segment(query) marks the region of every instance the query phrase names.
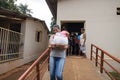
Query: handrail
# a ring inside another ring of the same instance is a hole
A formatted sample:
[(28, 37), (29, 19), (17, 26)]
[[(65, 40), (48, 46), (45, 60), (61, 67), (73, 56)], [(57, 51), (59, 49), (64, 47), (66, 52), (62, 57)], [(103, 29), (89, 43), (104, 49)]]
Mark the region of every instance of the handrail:
[[(92, 58), (95, 59), (95, 64), (97, 67), (99, 63), (100, 67), (100, 71), (102, 74), (104, 70), (106, 74), (113, 80), (115, 80), (115, 79), (107, 70), (104, 65), (104, 63), (108, 66), (114, 71), (118, 74), (120, 75), (120, 72), (116, 69), (112, 66), (114, 65), (112, 65), (108, 62), (105, 60), (104, 55), (105, 55), (117, 62), (119, 65), (120, 63), (120, 59), (118, 59), (107, 52), (97, 46), (93, 44), (91, 44), (91, 54), (90, 58), (92, 61)], [(98, 51), (101, 51), (101, 54), (99, 55)], [(100, 62), (98, 62), (98, 58), (100, 58)], [(94, 52), (95, 56), (93, 56), (93, 54)]]
[(107, 52), (104, 50), (93, 44), (92, 43), (93, 46), (104, 52), (104, 54), (105, 54), (110, 57), (114, 60), (118, 62), (119, 64), (120, 62), (120, 60), (111, 55)]
[[(37, 72), (36, 76), (33, 76), (37, 78), (37, 80), (40, 80), (40, 72), (39, 72), (42, 64), (39, 64), (40, 60), (46, 55), (48, 54), (49, 55), (50, 48), (49, 50), (49, 48), (45, 50), (34, 63), (26, 70), (24, 74), (22, 74), (22, 76), (17, 80), (25, 80), (27, 76), (31, 75), (28, 73), (32, 72), (32, 71), (36, 66), (36, 72)], [(49, 56), (48, 56), (45, 61), (47, 61), (47, 60)], [(44, 61), (43, 64), (45, 63)]]

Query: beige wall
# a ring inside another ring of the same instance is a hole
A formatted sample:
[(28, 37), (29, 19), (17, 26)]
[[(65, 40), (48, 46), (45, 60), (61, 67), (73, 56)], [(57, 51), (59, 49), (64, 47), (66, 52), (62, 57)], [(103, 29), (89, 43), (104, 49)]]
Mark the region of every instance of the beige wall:
[[(24, 54), (25, 52), (24, 56), (25, 62), (29, 62), (32, 58), (33, 59), (37, 58), (40, 54), (41, 51), (42, 53), (45, 49), (47, 44), (46, 45), (47, 39), (46, 40), (47, 34), (47, 30), (45, 30), (43, 26), (40, 22), (31, 20), (29, 19), (27, 19), (26, 24), (25, 42), (23, 43), (25, 43), (24, 48)], [(36, 42), (35, 39), (36, 30), (37, 31), (42, 31), (42, 40), (40, 42)]]
[[(0, 65), (0, 74), (4, 73), (13, 69), (19, 66), (29, 62), (36, 59), (37, 58), (38, 58), (41, 53), (47, 48), (48, 40), (48, 36), (47, 31), (44, 27), (40, 21), (36, 21), (32, 19), (27, 19), (26, 21), (22, 22), (21, 29), (21, 31), (24, 35), (23, 44), (24, 42), (23, 50), (24, 54), (23, 52), (23, 58), (21, 59), (16, 60), (8, 62), (2, 63)], [(35, 41), (35, 37), (36, 31), (42, 31), (42, 38), (41, 42), (37, 42)]]
[(116, 8), (119, 7), (120, 7), (120, 0), (58, 0), (57, 18), (57, 22), (59, 25), (61, 20), (66, 20), (81, 20), (85, 21), (85, 25), (87, 36), (87, 53), (88, 57), (90, 53), (90, 47), (91, 43), (98, 45), (100, 47), (110, 53), (118, 58), (120, 58), (120, 25), (120, 15), (116, 15)]

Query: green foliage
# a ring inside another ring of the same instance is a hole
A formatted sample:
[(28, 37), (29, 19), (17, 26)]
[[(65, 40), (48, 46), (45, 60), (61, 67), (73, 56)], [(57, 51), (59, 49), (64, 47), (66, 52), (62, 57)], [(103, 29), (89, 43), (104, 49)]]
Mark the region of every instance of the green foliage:
[(29, 13), (32, 13), (31, 9), (28, 9), (28, 5), (26, 3), (25, 5), (21, 4), (18, 6), (18, 8), (20, 12), (20, 13), (30, 16), (32, 15)]
[(56, 23), (56, 21), (53, 16), (51, 19), (51, 24), (50, 25), (51, 31), (49, 32), (53, 33), (52, 30), (53, 27)]
[(18, 0), (0, 0), (0, 8), (3, 8), (8, 9), (12, 11), (18, 12), (28, 16), (31, 16), (31, 12), (32, 14), (31, 9), (28, 9), (28, 5), (26, 3), (25, 5), (21, 4), (18, 6), (14, 3)]
[(3, 8), (8, 9), (14, 11), (18, 11), (17, 6), (15, 3), (17, 0), (0, 0), (0, 7)]
[(110, 73), (115, 79), (116, 80), (120, 80), (120, 74), (119, 74), (115, 72), (110, 72)]

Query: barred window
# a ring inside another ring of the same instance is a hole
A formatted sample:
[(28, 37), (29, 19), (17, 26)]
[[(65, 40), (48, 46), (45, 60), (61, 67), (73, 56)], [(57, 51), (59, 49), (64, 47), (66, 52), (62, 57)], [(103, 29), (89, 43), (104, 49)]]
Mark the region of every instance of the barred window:
[(8, 29), (7, 29), (0, 27), (0, 63), (3, 62), (4, 62), (17, 59), (20, 58), (22, 58), (23, 51), (21, 46), (23, 35), (22, 33), (18, 32)]

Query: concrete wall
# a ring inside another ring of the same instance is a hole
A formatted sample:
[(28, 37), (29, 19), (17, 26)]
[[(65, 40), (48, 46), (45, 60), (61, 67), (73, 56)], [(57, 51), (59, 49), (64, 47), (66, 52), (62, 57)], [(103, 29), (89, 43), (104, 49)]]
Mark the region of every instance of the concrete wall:
[[(32, 58), (33, 59), (37, 58), (40, 54), (40, 52), (43, 52), (46, 48), (47, 43), (47, 39), (48, 35), (47, 34), (47, 30), (45, 30), (45, 29), (42, 24), (43, 23), (37, 22), (39, 21), (35, 21), (28, 19), (27, 18), (26, 24), (26, 28), (25, 35), (26, 33), (25, 37), (25, 41), (24, 44), (25, 42), (24, 49), (24, 54), (25, 52), (24, 57), (25, 62), (29, 62)], [(36, 31), (42, 31), (42, 40), (40, 42), (36, 42), (35, 39), (36, 35)]]
[[(0, 64), (0, 74), (4, 73), (13, 69), (22, 65), (38, 58), (41, 53), (47, 48), (48, 40), (48, 36), (47, 31), (44, 26), (40, 21), (37, 21), (32, 19), (29, 19), (25, 20), (23, 23), (22, 21), (21, 27), (21, 31), (24, 35), (23, 41), (24, 45), (22, 46), (23, 50), (23, 58), (21, 59), (11, 61), (3, 63)], [(36, 42), (35, 39), (36, 31), (42, 31), (42, 40), (40, 42)]]
[(80, 21), (85, 21), (85, 25), (87, 37), (87, 44), (86, 42), (87, 48), (87, 55), (89, 58), (90, 51), (90, 47), (91, 43), (92, 43), (100, 47), (114, 56), (118, 58), (120, 58), (120, 30), (120, 15), (116, 15), (116, 8), (119, 7), (120, 7), (120, 0), (58, 0), (57, 17), (57, 22), (60, 26), (61, 25), (60, 22), (62, 20), (69, 20), (76, 21), (76, 20)]

